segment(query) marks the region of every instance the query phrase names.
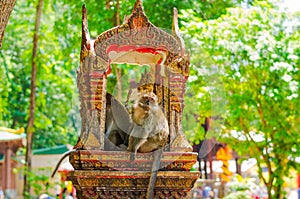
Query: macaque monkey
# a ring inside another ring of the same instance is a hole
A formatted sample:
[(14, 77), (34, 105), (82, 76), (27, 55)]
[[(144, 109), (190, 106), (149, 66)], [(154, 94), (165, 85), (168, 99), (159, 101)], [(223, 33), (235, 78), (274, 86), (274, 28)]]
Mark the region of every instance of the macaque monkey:
[[(125, 151), (127, 147), (129, 134), (126, 133), (131, 131), (132, 125), (132, 121), (128, 112), (120, 102), (114, 98), (111, 94), (107, 93), (106, 98), (106, 108), (105, 131), (105, 150), (121, 150)], [(68, 151), (63, 154), (52, 173), (51, 177), (55, 177), (54, 176), (63, 160), (67, 157), (73, 152), (77, 150), (78, 150), (77, 145), (79, 142), (80, 144), (80, 138), (79, 138), (77, 143), (74, 147), (74, 149)]]
[(152, 199), (154, 196), (154, 191), (157, 174), (159, 169), (162, 156), (162, 151), (164, 146), (168, 143), (169, 135), (169, 129), (167, 120), (163, 112), (158, 104), (158, 100), (156, 95), (152, 92), (142, 92), (139, 97), (136, 101), (131, 110), (131, 117), (133, 121), (133, 126), (129, 137), (128, 150), (134, 153), (134, 156), (138, 152), (145, 153), (150, 152), (154, 152), (154, 159), (151, 172), (150, 180), (148, 185), (146, 199)]
[(163, 147), (167, 144), (169, 135), (169, 129), (167, 120), (162, 110), (158, 104), (158, 100), (156, 95), (152, 92), (148, 93), (149, 92), (143, 92), (136, 101), (131, 110), (131, 117), (134, 124), (129, 137), (128, 150), (135, 153), (139, 152), (144, 153), (151, 152)]

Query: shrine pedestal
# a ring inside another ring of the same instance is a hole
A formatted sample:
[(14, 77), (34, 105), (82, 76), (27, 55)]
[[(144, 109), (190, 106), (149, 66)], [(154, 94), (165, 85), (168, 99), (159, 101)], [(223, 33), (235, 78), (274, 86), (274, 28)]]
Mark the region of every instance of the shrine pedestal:
[[(80, 150), (72, 153), (70, 157), (70, 162), (76, 171), (69, 172), (68, 179), (72, 181), (77, 191), (78, 198), (124, 198), (128, 199), (145, 198), (150, 177), (153, 160), (153, 154), (137, 154), (135, 161), (130, 161), (130, 152), (109, 151), (87, 150)], [(186, 198), (188, 193), (193, 187), (195, 182), (199, 177), (199, 172), (191, 172), (189, 171), (196, 160), (197, 153), (186, 153), (164, 152), (161, 162), (161, 166), (157, 176), (154, 192), (155, 192), (155, 198)]]

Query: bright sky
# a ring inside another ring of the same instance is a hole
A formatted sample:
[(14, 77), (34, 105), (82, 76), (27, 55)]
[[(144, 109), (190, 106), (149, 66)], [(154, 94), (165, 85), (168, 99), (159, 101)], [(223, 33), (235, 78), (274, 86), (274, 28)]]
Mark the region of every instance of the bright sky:
[(293, 12), (296, 11), (300, 11), (300, 0), (284, 0), (285, 4), (284, 2), (284, 6), (288, 7), (289, 10)]

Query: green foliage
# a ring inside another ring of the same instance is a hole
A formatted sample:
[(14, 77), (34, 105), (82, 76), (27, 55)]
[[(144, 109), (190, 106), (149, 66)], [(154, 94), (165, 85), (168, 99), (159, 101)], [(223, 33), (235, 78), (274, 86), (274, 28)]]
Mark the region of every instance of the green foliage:
[(113, 63), (111, 72), (108, 76), (107, 85), (107, 91), (117, 97), (118, 91), (116, 76), (116, 68), (119, 70), (117, 71), (121, 73), (121, 76), (119, 80), (121, 83), (121, 97), (123, 97), (119, 100), (124, 104), (126, 102), (130, 88), (130, 83), (138, 83), (140, 80), (142, 75), (145, 71), (149, 72), (150, 71), (150, 67), (146, 65), (142, 66), (129, 64), (124, 63), (126, 64), (114, 64)]
[(251, 199), (251, 198), (248, 194), (243, 191), (238, 191), (236, 192), (230, 193), (230, 194), (224, 197), (224, 199)]
[[(81, 37), (81, 9), (83, 2), (87, 5), (89, 26), (91, 36), (95, 37), (102, 32), (113, 27), (117, 24), (116, 16), (117, 10), (122, 24), (124, 16), (131, 13), (135, 0), (120, 0), (119, 9), (117, 9), (117, 0), (86, 1), (64, 0), (47, 0), (44, 5), (39, 38), (36, 102), (35, 125), (33, 145), (33, 149), (53, 146), (66, 143), (75, 144), (80, 130), (80, 119), (78, 115), (79, 107), (75, 80), (76, 70), (79, 64), (79, 57)], [(36, 1), (22, 0), (18, 1), (10, 18), (0, 55), (0, 70), (1, 74), (0, 87), (0, 125), (14, 128), (27, 127), (30, 88), (30, 81), (33, 31), (34, 27)], [(197, 2), (189, 0), (156, 1), (144, 0), (143, 4), (147, 15), (156, 26), (171, 29), (172, 23), (173, 7), (177, 7), (180, 13), (185, 10), (189, 10), (195, 13), (202, 13), (203, 18), (216, 18), (226, 11), (226, 7), (234, 5), (233, 1), (227, 0), (225, 4), (220, 4), (224, 0), (218, 0), (213, 4), (209, 2)], [(194, 122), (189, 122), (187, 129), (194, 137), (200, 134), (194, 134), (202, 129), (198, 121), (205, 118), (201, 116), (195, 117), (199, 113), (195, 112)], [(122, 69), (121, 75), (127, 75), (132, 69)], [(109, 78), (111, 83), (116, 83), (116, 79), (113, 75)], [(196, 93), (198, 93), (198, 86), (192, 86)], [(114, 84), (108, 86), (113, 88)]]
[[(49, 172), (49, 168), (40, 168), (34, 171), (30, 172), (29, 171), (28, 180), (29, 184), (31, 185), (34, 195), (35, 196), (28, 194), (30, 193), (25, 193), (27, 198), (37, 198), (35, 197), (43, 193), (44, 194), (49, 194), (49, 190), (52, 189), (54, 189), (56, 185), (60, 185), (59, 184), (58, 182), (54, 182), (50, 180), (49, 176), (44, 174), (45, 173)], [(26, 167), (22, 167), (22, 168), (17, 169), (16, 172), (26, 172)]]
[(191, 86), (187, 86), (186, 93), (185, 91), (184, 103), (185, 103), (182, 122), (183, 127), (185, 134), (191, 142), (197, 142), (204, 139), (205, 134), (204, 130), (201, 125), (202, 123), (203, 125), (205, 117), (202, 115), (200, 115), (201, 111), (200, 106), (201, 106), (199, 102), (200, 101), (199, 97), (196, 96), (198, 92), (194, 90)]
[[(300, 59), (300, 34), (299, 25), (300, 18), (299, 13), (294, 15), (281, 10), (275, 5), (263, 1), (259, 1), (249, 8), (237, 8), (229, 9), (226, 14), (215, 20), (203, 21), (200, 17), (195, 21), (185, 24), (192, 44), (198, 44), (191, 47), (196, 55), (195, 70), (204, 69), (219, 68), (226, 94), (226, 121), (223, 127), (223, 133), (221, 139), (231, 144), (240, 155), (249, 155), (256, 158), (259, 166), (267, 165), (270, 179), (264, 179), (260, 170), (259, 175), (268, 187), (270, 198), (279, 198), (282, 193), (283, 182), (282, 177), (289, 174), (290, 166), (295, 166), (295, 159), (300, 152), (299, 127), (299, 97), (299, 87), (300, 77), (299, 73)], [(191, 17), (191, 13), (185, 11), (184, 15), (187, 19)], [(271, 197), (271, 190), (275, 192)]]
[[(74, 77), (74, 67), (78, 62), (73, 57), (72, 50), (68, 53), (63, 53), (66, 47), (62, 46), (57, 35), (53, 34), (54, 11), (50, 9), (45, 9), (41, 25), (40, 31), (38, 59), (36, 112), (35, 117), (35, 130), (33, 148), (41, 148), (47, 146), (54, 146), (60, 144), (75, 143), (77, 132), (74, 132), (75, 129), (70, 120), (70, 111), (72, 107), (72, 96), (76, 93)], [(25, 127), (27, 123), (30, 90), (31, 56), (33, 30), (35, 13), (34, 4), (30, 2), (18, 1), (9, 24), (6, 31), (7, 36), (4, 43), (0, 63), (4, 75), (0, 88), (4, 90), (1, 94), (1, 125), (14, 128)]]
[(227, 184), (226, 185), (226, 197), (225, 195), (224, 199), (249, 199), (253, 198), (251, 196), (250, 198), (251, 192), (253, 193), (254, 190), (257, 190), (257, 186), (254, 182), (254, 179), (249, 178), (245, 178), (243, 179), (240, 175), (236, 175), (232, 180), (232, 181)]

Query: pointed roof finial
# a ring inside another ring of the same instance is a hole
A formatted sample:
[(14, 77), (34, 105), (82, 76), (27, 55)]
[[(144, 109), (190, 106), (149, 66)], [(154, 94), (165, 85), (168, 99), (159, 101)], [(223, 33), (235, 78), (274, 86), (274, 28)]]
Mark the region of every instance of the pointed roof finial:
[(178, 33), (179, 32), (178, 19), (178, 12), (177, 8), (174, 7), (173, 10), (173, 18), (172, 29), (174, 33)]
[(84, 57), (86, 52), (91, 49), (90, 42), (90, 37), (88, 28), (87, 11), (85, 4), (83, 4), (82, 7), (82, 35), (81, 52), (81, 61), (82, 61)]
[(142, 2), (142, 0), (136, 0), (136, 2), (134, 6), (134, 10), (137, 10), (135, 9), (139, 8), (143, 9)]
[(173, 17), (172, 30), (173, 34), (176, 38), (180, 45), (181, 49), (181, 56), (184, 57), (185, 51), (185, 45), (183, 40), (181, 36), (180, 35), (179, 31), (178, 18), (178, 12), (177, 8), (174, 7), (173, 12)]
[(85, 28), (86, 30), (88, 26), (87, 17), (87, 10), (85, 4), (83, 4), (82, 7), (82, 27), (83, 31)]

